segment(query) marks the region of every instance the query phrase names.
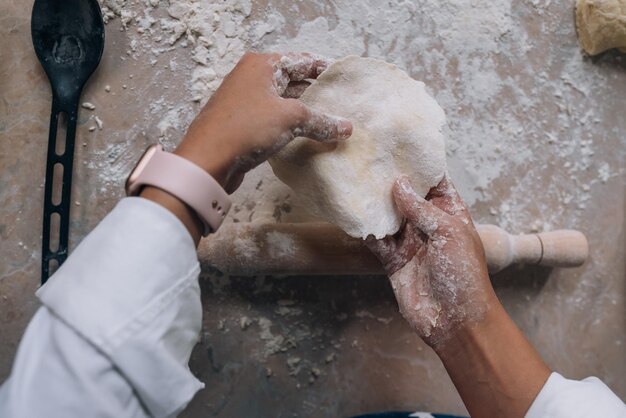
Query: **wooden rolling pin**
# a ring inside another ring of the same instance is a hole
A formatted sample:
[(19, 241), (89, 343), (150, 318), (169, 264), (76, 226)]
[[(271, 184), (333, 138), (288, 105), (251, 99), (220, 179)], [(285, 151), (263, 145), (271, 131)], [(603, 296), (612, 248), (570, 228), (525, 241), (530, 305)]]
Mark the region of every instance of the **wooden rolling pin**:
[[(373, 275), (384, 274), (381, 265), (360, 239), (351, 238), (340, 229), (328, 223), (234, 223), (223, 225), (218, 233), (203, 241), (199, 249), (199, 258), (226, 274), (241, 276), (272, 275)], [(558, 267), (576, 267), (582, 265), (588, 257), (588, 243), (581, 231), (563, 230), (524, 235), (511, 235), (495, 225), (478, 225), (477, 229), (484, 244), (490, 273), (495, 273), (513, 264), (522, 263)]]

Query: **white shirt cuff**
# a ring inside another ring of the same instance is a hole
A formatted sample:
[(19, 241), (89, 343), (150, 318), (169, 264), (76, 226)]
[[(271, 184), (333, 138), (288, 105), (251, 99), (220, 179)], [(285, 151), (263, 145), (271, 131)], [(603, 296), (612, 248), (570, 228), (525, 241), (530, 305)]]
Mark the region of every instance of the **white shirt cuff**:
[(590, 377), (580, 381), (566, 379), (558, 373), (552, 373), (539, 393), (527, 413), (525, 418), (579, 418), (595, 417), (610, 418), (626, 418), (626, 406), (602, 381), (595, 377)]

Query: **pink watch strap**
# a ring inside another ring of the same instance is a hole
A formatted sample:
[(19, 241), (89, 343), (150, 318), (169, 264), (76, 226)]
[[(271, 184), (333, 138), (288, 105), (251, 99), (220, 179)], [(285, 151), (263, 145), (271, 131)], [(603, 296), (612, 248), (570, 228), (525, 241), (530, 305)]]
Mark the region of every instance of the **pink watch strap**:
[(155, 152), (139, 174), (136, 180), (129, 185), (128, 194), (135, 195), (139, 193), (143, 186), (150, 185), (163, 190), (175, 196), (196, 211), (204, 223), (203, 236), (206, 236), (219, 228), (231, 206), (231, 202), (227, 194), (217, 181), (201, 168), (183, 157), (164, 151), (161, 146), (157, 146)]

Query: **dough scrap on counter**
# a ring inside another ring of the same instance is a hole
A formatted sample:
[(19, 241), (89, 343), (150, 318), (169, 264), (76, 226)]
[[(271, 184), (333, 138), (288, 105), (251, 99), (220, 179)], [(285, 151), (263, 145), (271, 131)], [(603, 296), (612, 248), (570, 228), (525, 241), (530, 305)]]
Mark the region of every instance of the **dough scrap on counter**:
[(577, 0), (576, 7), (576, 22), (579, 39), (584, 50), (590, 55), (596, 55), (609, 49), (616, 48), (622, 52), (626, 53), (626, 0)]
[(296, 138), (269, 161), (274, 173), (300, 196), (313, 214), (340, 227), (352, 237), (366, 238), (369, 234), (379, 238), (396, 233), (403, 221), (393, 202), (392, 187), (395, 179), (404, 174), (409, 176), (415, 191), (424, 196), (443, 179), (446, 167), (445, 145), (442, 130), (445, 123), (445, 115), (442, 109), (426, 91), (424, 83), (414, 80), (396, 66), (377, 59), (350, 56), (335, 62), (313, 82), (300, 99), (308, 105), (321, 111), (347, 118), (353, 122), (353, 136), (343, 143), (325, 144), (304, 138)]

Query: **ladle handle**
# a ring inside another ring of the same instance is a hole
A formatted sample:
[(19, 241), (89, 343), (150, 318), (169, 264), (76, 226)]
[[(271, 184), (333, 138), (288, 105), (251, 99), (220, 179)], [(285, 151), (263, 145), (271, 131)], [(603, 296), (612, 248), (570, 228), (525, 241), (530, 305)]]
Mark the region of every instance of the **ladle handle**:
[[(60, 104), (60, 101), (53, 97), (50, 124), (44, 196), (43, 230), (42, 239), (42, 275), (41, 280), (42, 286), (50, 276), (52, 262), (56, 260), (57, 268), (66, 260), (68, 253), (68, 244), (72, 174), (73, 168), (74, 145), (75, 139), (78, 109), (78, 99), (64, 109)], [(67, 128), (64, 146), (57, 151), (57, 135), (59, 118), (62, 113), (67, 113)], [(53, 202), (53, 194), (55, 179), (55, 166), (59, 166), (62, 170), (61, 195), (60, 202)], [(58, 247), (53, 249), (51, 240), (54, 233), (58, 238)], [(58, 221), (53, 224), (52, 217), (58, 214)]]

